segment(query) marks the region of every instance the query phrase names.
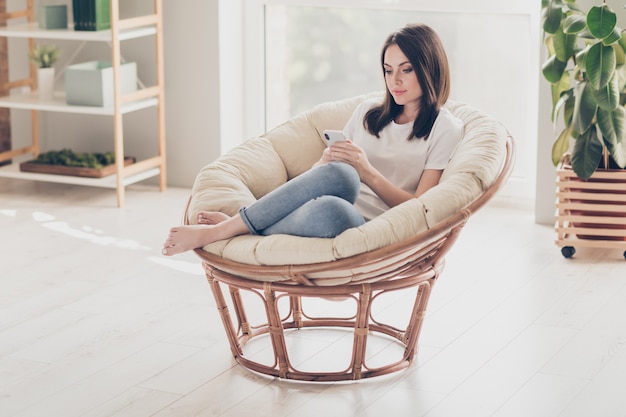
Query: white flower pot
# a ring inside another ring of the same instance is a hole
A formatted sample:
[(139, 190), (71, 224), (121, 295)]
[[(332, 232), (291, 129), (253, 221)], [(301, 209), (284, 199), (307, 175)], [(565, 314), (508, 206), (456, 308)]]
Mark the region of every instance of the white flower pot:
[(52, 100), (54, 90), (55, 68), (50, 67), (48, 68), (38, 68), (37, 73), (38, 95), (39, 99), (45, 101)]

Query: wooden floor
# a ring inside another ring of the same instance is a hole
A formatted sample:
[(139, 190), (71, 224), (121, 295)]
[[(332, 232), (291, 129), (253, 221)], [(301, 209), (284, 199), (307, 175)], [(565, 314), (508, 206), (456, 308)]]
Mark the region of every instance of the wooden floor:
[(114, 191), (0, 178), (0, 413), (2, 417), (219, 416), (354, 416), (527, 417), (626, 416), (626, 264), (620, 251), (579, 248), (574, 259), (564, 259), (554, 244), (555, 234), (550, 227), (534, 225), (531, 205), (497, 198), (472, 218), (447, 259), (446, 269), (435, 287), (420, 340), (420, 351), (415, 365), (399, 374), (362, 382), (327, 384), (291, 383), (252, 374), (233, 362), (208, 285), (193, 253), (165, 259), (159, 250), (170, 226), (179, 223), (189, 190), (172, 188), (162, 194), (149, 186), (130, 186), (124, 209), (117, 209)]

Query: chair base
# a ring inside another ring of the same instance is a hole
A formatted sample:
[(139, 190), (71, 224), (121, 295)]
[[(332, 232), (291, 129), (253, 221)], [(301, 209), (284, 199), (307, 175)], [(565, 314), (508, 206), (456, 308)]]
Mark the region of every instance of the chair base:
[[(239, 277), (219, 270), (204, 261), (203, 266), (210, 285), (234, 356), (237, 362), (251, 371), (288, 380), (327, 382), (356, 380), (380, 376), (403, 370), (410, 366), (416, 355), (418, 339), (432, 286), (439, 275), (442, 265), (392, 279), (372, 283), (352, 284), (325, 287), (262, 282)], [(301, 343), (295, 348), (288, 343), (289, 333), (298, 329), (303, 332), (297, 335), (304, 336), (309, 329), (340, 329), (351, 332), (351, 352), (346, 352), (347, 364), (340, 369), (307, 371), (293, 359), (317, 354), (315, 343)], [(391, 356), (390, 362), (368, 366), (368, 336), (382, 336), (400, 345), (403, 354)], [(305, 309), (311, 299), (322, 299), (332, 303), (342, 300), (354, 302), (353, 309), (347, 314), (311, 313)], [(397, 304), (392, 300), (400, 297), (407, 298), (407, 292), (410, 297), (408, 318), (404, 315), (405, 326), (395, 323), (397, 316), (388, 312)], [(264, 338), (269, 339), (272, 353), (269, 360), (263, 361), (255, 359), (259, 354), (248, 348), (256, 342)], [(259, 317), (258, 312), (248, 313), (255, 299), (265, 312), (262, 324), (251, 324), (247, 317)], [(230, 296), (228, 304), (224, 289), (228, 290)]]

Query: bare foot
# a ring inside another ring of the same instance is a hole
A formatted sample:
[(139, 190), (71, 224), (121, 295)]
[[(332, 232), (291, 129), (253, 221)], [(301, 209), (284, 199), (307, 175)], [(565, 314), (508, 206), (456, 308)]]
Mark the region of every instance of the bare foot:
[(190, 250), (203, 247), (216, 241), (225, 239), (240, 235), (249, 233), (247, 226), (239, 215), (231, 217), (219, 214), (215, 216), (208, 216), (215, 220), (221, 219), (217, 224), (208, 224), (186, 225), (171, 228), (168, 236), (163, 245), (162, 254), (168, 256), (178, 254)]
[(211, 225), (186, 225), (172, 228), (163, 246), (162, 253), (164, 255), (169, 256), (202, 247), (219, 239), (215, 237), (215, 226)]
[(201, 211), (197, 215), (197, 224), (217, 224), (229, 219), (230, 217), (224, 213), (218, 212)]

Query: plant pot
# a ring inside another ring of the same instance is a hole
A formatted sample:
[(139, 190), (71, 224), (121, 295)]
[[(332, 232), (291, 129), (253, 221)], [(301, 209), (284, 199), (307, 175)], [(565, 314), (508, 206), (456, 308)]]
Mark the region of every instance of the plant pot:
[(576, 244), (582, 246), (626, 249), (626, 170), (608, 170), (600, 169), (587, 180), (580, 180), (568, 165), (563, 165), (557, 172), (557, 217), (556, 228), (558, 237), (557, 244), (561, 247)]
[(37, 73), (37, 84), (38, 96), (40, 100), (44, 101), (48, 101), (52, 100), (53, 96), (54, 89), (55, 69), (54, 67), (49, 67), (47, 68), (38, 68)]
[[(613, 224), (614, 218), (626, 218), (626, 202), (614, 201), (612, 199), (615, 194), (626, 195), (626, 182), (618, 180), (589, 178), (588, 183), (607, 185), (618, 184), (624, 190), (593, 189), (589, 190), (579, 189), (572, 189), (573, 192), (586, 193), (602, 200), (581, 200), (573, 199), (572, 202), (584, 205), (589, 208), (582, 210), (571, 209), (571, 214), (575, 216), (584, 216), (588, 217), (593, 216), (600, 217), (606, 220), (605, 224), (601, 220), (594, 222), (573, 222), (574, 226), (578, 228), (585, 228), (597, 230), (599, 234), (577, 234), (578, 239), (601, 240), (605, 239), (609, 240), (622, 241), (626, 240), (626, 224)], [(602, 234), (602, 229), (612, 229), (625, 230), (624, 236), (607, 236)], [(604, 211), (599, 206), (616, 206), (621, 212)]]

